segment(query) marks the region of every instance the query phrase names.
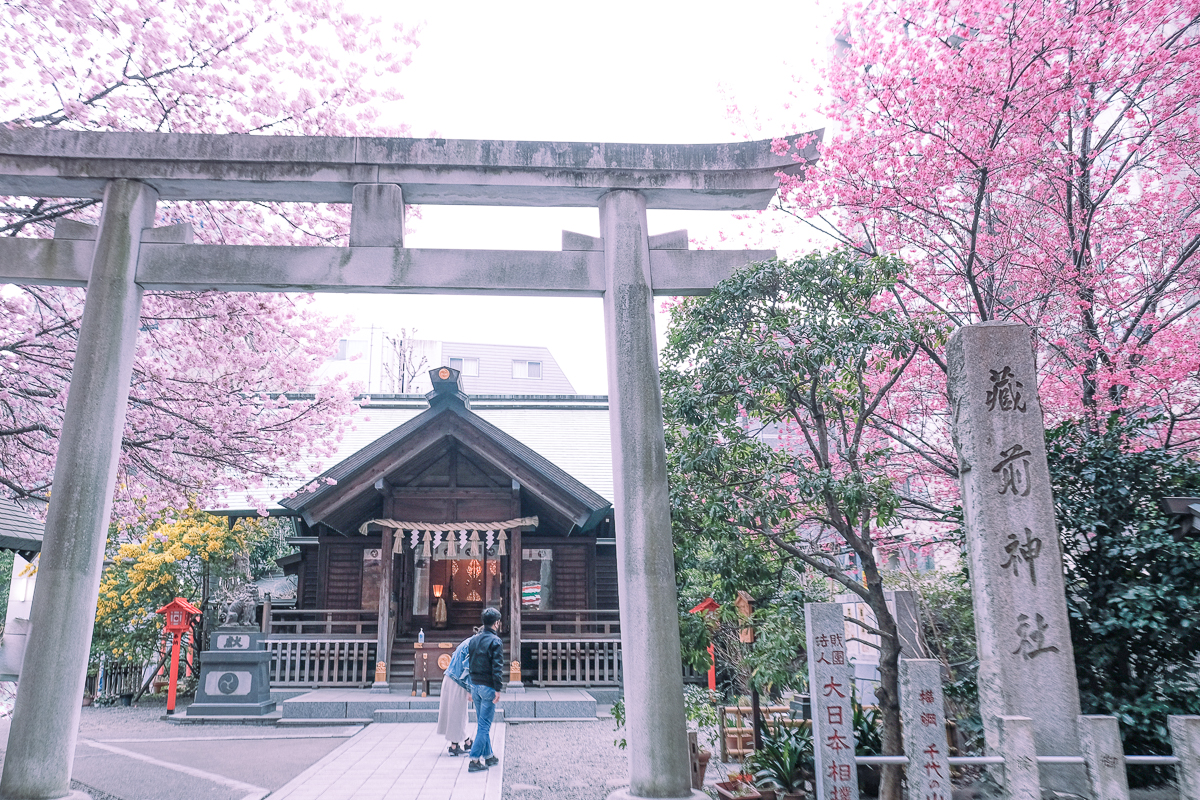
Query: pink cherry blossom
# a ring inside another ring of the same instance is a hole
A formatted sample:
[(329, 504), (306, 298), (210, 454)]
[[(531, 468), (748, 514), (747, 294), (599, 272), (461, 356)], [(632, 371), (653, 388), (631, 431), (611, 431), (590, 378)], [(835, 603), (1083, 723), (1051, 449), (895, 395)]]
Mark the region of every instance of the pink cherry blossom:
[[(207, 0), (100, 0), (89, 2), (30, 1), (0, 6), (0, 125), (70, 129), (299, 135), (406, 135), (407, 128), (378, 125), (380, 107), (398, 98), (395, 81), (417, 45), (416, 31), (347, 11), (339, 0), (260, 0), (233, 4)], [(317, 386), (318, 369), (333, 352), (344, 323), (316, 314), (303, 294), (148, 293), (145, 298), (115, 495), (114, 522), (130, 522), (172, 506), (182, 508), (277, 481), (306, 477), (313, 457), (329, 456), (349, 424), (353, 390), (342, 377)], [(0, 492), (42, 502), (48, 497), (83, 302), (83, 290), (45, 287), (3, 287), (0, 303)], [(160, 202), (156, 225), (190, 222), (198, 242), (217, 244), (344, 244), (349, 207), (274, 203)], [(95, 200), (0, 198), (0, 235), (46, 237), (63, 215), (94, 223), (99, 210)]]
[[(1101, 422), (1113, 411), (1160, 419), (1150, 433), (1159, 444), (1195, 450), (1200, 444), (1200, 121), (1196, 99), (1200, 94), (1200, 1), (1156, 0), (1079, 5), (1046, 0), (934, 0), (873, 0), (850, 5), (839, 53), (827, 64), (827, 130), (819, 163), (797, 176), (782, 175), (781, 207), (795, 219), (868, 254), (899, 254), (910, 266), (889, 303), (907, 314), (935, 321), (944, 331), (982, 320), (1019, 320), (1035, 330), (1041, 395), (1048, 425), (1068, 418)], [(957, 465), (948, 436), (943, 335), (908, 370), (877, 415), (893, 449), (909, 457), (894, 470), (921, 497), (954, 497)]]

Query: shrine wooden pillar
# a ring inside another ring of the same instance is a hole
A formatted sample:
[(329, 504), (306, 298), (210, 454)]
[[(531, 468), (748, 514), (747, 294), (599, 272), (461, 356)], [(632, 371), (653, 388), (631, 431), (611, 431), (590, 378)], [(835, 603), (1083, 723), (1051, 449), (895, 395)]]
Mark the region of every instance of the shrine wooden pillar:
[(381, 566), (377, 622), (378, 626), (376, 660), (383, 663), (385, 672), (383, 681), (376, 681), (372, 688), (386, 691), (389, 677), (386, 671), (390, 669), (391, 655), (390, 651), (391, 641), (389, 634), (391, 615), (391, 605), (394, 558), (393, 554), (394, 532), (391, 527), (383, 527), (381, 546)]
[(522, 530), (518, 527), (513, 529), (511, 538), (509, 542), (510, 602), (509, 626), (510, 632), (510, 651), (512, 660), (521, 660), (521, 570), (522, 566), (521, 553)]

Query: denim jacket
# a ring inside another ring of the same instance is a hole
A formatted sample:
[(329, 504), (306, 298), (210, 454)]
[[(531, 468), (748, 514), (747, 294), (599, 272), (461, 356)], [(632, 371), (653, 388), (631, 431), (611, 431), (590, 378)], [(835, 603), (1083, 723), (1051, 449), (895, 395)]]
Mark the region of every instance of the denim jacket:
[(469, 637), (457, 646), (452, 656), (451, 661), (446, 670), (445, 674), (470, 693), (471, 690), (471, 681), (469, 669), (468, 646), (471, 640)]

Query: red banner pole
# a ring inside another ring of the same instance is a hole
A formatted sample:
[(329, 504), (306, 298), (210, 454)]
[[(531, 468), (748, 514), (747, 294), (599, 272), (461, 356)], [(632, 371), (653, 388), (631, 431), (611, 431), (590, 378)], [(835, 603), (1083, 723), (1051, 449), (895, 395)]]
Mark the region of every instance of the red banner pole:
[(715, 657), (714, 645), (710, 644), (707, 649), (710, 656), (710, 667), (708, 673), (708, 688), (714, 692), (716, 689), (716, 680)]
[(173, 639), (170, 676), (167, 705), (167, 714), (170, 715), (174, 713), (176, 702), (176, 695), (179, 661), (181, 637), (181, 632), (176, 631), (173, 635)]

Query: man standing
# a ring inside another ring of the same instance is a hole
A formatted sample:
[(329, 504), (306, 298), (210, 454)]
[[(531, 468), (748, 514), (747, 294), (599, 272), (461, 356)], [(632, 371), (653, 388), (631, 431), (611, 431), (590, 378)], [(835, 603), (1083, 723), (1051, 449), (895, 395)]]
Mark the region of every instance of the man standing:
[(472, 639), (468, 647), (468, 659), (472, 686), (471, 691), (477, 714), (477, 731), (470, 752), (469, 772), (477, 772), (497, 764), (499, 759), (493, 755), (490, 739), (490, 728), (493, 720), (497, 693), (503, 689), (503, 675), (504, 663), (503, 644), (497, 633), (501, 615), (497, 609), (488, 606), (482, 613), (483, 630)]

